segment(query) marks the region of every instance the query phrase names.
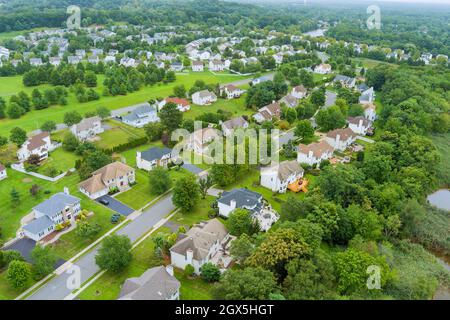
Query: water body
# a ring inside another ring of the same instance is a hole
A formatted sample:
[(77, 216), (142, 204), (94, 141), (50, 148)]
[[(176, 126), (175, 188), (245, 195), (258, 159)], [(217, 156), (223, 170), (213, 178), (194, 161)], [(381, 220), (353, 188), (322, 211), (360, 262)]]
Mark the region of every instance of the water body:
[(427, 197), (428, 202), (432, 205), (440, 209), (450, 211), (450, 190), (448, 189), (440, 189)]

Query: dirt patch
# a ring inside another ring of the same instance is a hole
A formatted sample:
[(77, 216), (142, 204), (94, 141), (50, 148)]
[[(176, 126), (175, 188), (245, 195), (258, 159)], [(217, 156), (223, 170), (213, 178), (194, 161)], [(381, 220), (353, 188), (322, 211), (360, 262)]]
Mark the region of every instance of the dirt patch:
[(30, 183), (34, 180), (31, 178), (25, 178), (21, 180), (23, 181), (21, 182), (26, 183)]

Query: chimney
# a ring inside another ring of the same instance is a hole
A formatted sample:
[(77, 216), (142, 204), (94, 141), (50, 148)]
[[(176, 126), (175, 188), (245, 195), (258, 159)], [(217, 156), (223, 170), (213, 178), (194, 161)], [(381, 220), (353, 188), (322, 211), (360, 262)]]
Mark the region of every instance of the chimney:
[(170, 264), (166, 266), (166, 271), (169, 275), (174, 276), (174, 270), (172, 265)]
[(186, 252), (187, 263), (188, 262), (190, 264), (192, 264), (193, 257), (193, 253), (192, 249), (188, 249)]
[(363, 125), (363, 119), (361, 119), (359, 120), (359, 124), (358, 128), (361, 129), (362, 129)]
[(236, 207), (236, 202), (234, 199), (230, 201), (230, 207), (233, 209), (237, 208)]
[(336, 137), (336, 141), (335, 139), (336, 144), (336, 148), (339, 144), (340, 140), (340, 134), (337, 134)]
[(66, 195), (70, 195), (70, 193), (68, 187), (64, 187), (64, 191), (63, 191)]

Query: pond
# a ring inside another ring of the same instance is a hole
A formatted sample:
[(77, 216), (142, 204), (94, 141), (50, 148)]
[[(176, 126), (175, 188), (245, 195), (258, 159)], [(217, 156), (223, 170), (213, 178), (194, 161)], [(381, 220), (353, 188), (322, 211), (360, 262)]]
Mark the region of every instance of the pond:
[(440, 209), (450, 211), (450, 190), (446, 189), (440, 189), (427, 197), (428, 202), (432, 205)]

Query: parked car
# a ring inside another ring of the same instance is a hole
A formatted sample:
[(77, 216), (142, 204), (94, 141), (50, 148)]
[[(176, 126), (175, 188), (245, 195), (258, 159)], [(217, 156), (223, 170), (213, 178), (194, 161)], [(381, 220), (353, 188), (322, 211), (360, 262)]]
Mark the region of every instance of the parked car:
[(100, 203), (106, 206), (109, 205), (109, 201), (106, 199), (103, 198), (99, 200)]

